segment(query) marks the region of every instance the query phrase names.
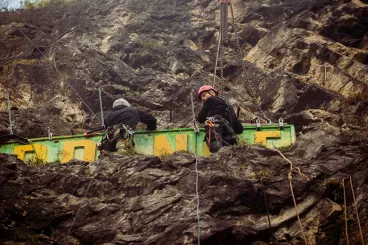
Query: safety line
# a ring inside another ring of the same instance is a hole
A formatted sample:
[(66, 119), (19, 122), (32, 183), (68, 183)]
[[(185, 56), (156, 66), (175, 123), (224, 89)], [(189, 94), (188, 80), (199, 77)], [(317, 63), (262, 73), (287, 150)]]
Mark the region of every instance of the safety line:
[(198, 162), (196, 154), (194, 154), (195, 159), (196, 161), (195, 165), (196, 177), (196, 189), (197, 205), (197, 215), (198, 231), (198, 245), (200, 245), (200, 235), (201, 231), (200, 224), (199, 205), (200, 204), (199, 199), (198, 185), (199, 181), (198, 164)]
[[(308, 181), (310, 179), (303, 174), (302, 175), (300, 168), (298, 167), (297, 166), (294, 170), (292, 162), (287, 158), (286, 158), (282, 152), (275, 148), (274, 149), (270, 149), (276, 151), (290, 164), (290, 170), (288, 174), (288, 179), (293, 201), (299, 225), (304, 241), (306, 245), (308, 245), (308, 243), (304, 232), (303, 229), (302, 223), (300, 218), (298, 209), (294, 193), (293, 189), (292, 180), (292, 173), (295, 172), (299, 173), (300, 176), (304, 179)], [(274, 144), (273, 146), (275, 147)]]
[(344, 183), (346, 178), (343, 178), (342, 181), (344, 201), (344, 213), (345, 227), (346, 243), (348, 245), (349, 245), (348, 227), (347, 212), (346, 195), (345, 183)]
[(364, 243), (364, 239), (362, 229), (360, 223), (359, 212), (358, 214), (357, 204), (354, 191), (352, 179), (351, 174), (350, 176), (350, 186), (352, 191), (352, 195), (353, 197), (355, 210), (358, 223), (358, 225), (360, 233), (361, 241), (362, 241), (362, 245), (366, 244)]
[(212, 87), (215, 87), (215, 83), (216, 77), (217, 68), (219, 53), (221, 38), (221, 28), (220, 28), (218, 40), (217, 52), (216, 57), (214, 72), (213, 79)]
[(263, 178), (261, 176), (261, 182), (263, 194), (264, 199), (265, 203), (266, 210), (267, 214), (268, 220), (269, 225), (272, 239), (273, 245), (277, 245), (276, 244), (273, 232), (272, 233), (272, 228), (270, 216), (268, 208), (267, 200), (265, 191), (263, 182)]
[[(31, 45), (35, 47), (47, 60), (55, 69), (58, 73), (62, 74), (56, 66), (56, 64), (52, 63), (50, 59), (38, 48), (24, 32), (19, 28), (13, 24), (10, 24), (20, 31), (25, 38), (31, 43)], [(93, 111), (83, 99), (76, 90), (68, 81), (69, 80), (65, 80), (67, 83), (72, 89), (84, 104), (97, 119), (99, 121), (102, 123), (101, 121)]]
[[(347, 241), (347, 245), (349, 245), (348, 226), (347, 207), (346, 189), (345, 184), (345, 179), (347, 179), (347, 177), (342, 179), (342, 183), (344, 195), (344, 211), (345, 229), (346, 237)], [(354, 207), (357, 219), (359, 229), (360, 237), (361, 240), (363, 245), (365, 244), (364, 242), (364, 238), (362, 230), (360, 223), (359, 213), (358, 212), (356, 200), (353, 186), (351, 174), (349, 177), (350, 185), (352, 193), (354, 203)]]
[[(198, 245), (200, 245), (200, 235), (201, 231), (200, 224), (200, 215), (199, 213), (200, 203), (198, 187), (199, 180), (198, 163), (198, 159), (196, 154), (194, 153), (192, 151), (192, 154), (194, 154), (195, 162), (196, 181), (196, 191), (197, 205), (196, 216), (197, 214), (198, 232)], [(180, 127), (179, 129), (181, 137), (182, 135), (183, 143), (184, 141), (186, 145), (189, 152), (189, 147), (183, 136), (181, 129)], [(198, 133), (194, 131), (196, 130), (193, 131), (196, 133)]]
[[(68, 237), (75, 223), (77, 217), (79, 213), (83, 203), (83, 201), (81, 201), (81, 204), (80, 204), (76, 214), (70, 227), (65, 238), (63, 240)], [(88, 186), (84, 196), (82, 200), (86, 198), (88, 192), (94, 179), (95, 178), (91, 178), (91, 179)], [(98, 172), (96, 171), (98, 168), (98, 163), (96, 164), (96, 168), (95, 172)]]
[[(201, 232), (200, 219), (200, 215), (199, 210), (200, 206), (199, 191), (198, 192), (199, 186), (199, 180), (198, 163), (198, 159), (196, 153), (191, 152), (194, 154), (195, 162), (196, 182), (196, 191), (197, 205), (196, 209), (198, 233), (197, 235), (198, 237), (198, 245), (200, 245), (200, 236)], [(192, 112), (194, 128), (194, 133), (196, 134), (199, 132), (196, 123), (194, 108), (193, 97), (192, 92), (191, 94), (192, 108)], [(187, 147), (188, 151), (190, 151), (189, 148), (188, 144), (185, 140), (183, 134), (181, 130), (181, 128), (179, 128), (180, 134)]]

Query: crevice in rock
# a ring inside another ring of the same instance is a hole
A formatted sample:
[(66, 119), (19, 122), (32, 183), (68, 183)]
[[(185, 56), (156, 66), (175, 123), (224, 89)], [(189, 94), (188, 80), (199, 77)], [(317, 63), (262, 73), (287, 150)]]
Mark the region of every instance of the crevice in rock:
[(292, 69), (294, 73), (301, 75), (307, 74), (309, 71), (311, 66), (311, 62), (309, 58), (304, 57), (300, 62), (295, 65), (294, 65)]

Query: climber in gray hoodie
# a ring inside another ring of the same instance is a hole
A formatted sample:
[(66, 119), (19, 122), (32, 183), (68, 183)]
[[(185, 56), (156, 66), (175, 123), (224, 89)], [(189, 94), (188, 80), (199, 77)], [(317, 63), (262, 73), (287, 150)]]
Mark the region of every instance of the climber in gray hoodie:
[(153, 116), (141, 111), (137, 110), (131, 106), (127, 100), (121, 98), (113, 101), (113, 110), (105, 117), (104, 122), (105, 127), (106, 131), (99, 145), (99, 151), (122, 152), (134, 148), (134, 135), (137, 124), (141, 122), (147, 125), (147, 130), (156, 130), (157, 124), (157, 120)]

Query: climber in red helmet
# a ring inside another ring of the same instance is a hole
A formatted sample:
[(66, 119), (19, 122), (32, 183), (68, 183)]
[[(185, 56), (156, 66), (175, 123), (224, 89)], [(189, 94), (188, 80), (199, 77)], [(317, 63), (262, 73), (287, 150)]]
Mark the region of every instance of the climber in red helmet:
[(223, 98), (218, 97), (218, 91), (209, 85), (205, 85), (200, 87), (197, 93), (198, 99), (202, 101), (203, 107), (198, 115), (198, 121), (201, 123), (206, 123), (206, 135), (205, 139), (211, 153), (214, 153), (218, 151), (224, 146), (228, 146), (232, 145), (237, 144), (237, 138), (236, 134), (241, 134), (243, 131), (243, 127), (236, 117), (235, 110), (222, 99)]

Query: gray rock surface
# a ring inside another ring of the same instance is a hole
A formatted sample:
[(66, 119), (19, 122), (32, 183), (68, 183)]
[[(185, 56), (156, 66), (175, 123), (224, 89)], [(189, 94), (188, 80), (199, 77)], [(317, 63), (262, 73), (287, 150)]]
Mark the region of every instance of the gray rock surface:
[[(1, 74), (0, 93), (5, 98), (8, 91), (11, 95), (17, 134), (29, 137), (45, 136), (49, 126), (55, 135), (75, 134), (100, 125), (98, 89), (101, 85), (105, 113), (109, 110), (114, 99), (124, 96), (135, 106), (154, 114), (159, 120), (159, 126), (163, 128), (173, 126), (191, 126), (190, 94), (203, 84), (212, 82), (216, 56), (219, 24), (219, 1), (184, 1), (116, 1), (100, 0), (91, 2), (83, 0), (56, 4), (37, 9), (0, 13), (0, 68)], [(225, 98), (232, 104), (242, 109), (241, 118), (246, 121), (259, 114), (246, 87), (246, 78), (240, 75), (241, 65), (237, 58), (234, 40), (236, 31), (240, 38), (240, 45), (246, 64), (247, 75), (252, 82), (258, 101), (268, 117), (274, 120), (310, 109), (323, 110), (344, 115), (345, 111), (356, 110), (359, 118), (355, 125), (368, 124), (367, 84), (368, 54), (367, 38), (368, 6), (364, 1), (354, 0), (317, 1), (313, 0), (293, 1), (268, 1), (256, 2), (241, 0), (233, 0), (233, 5), (236, 28), (230, 28), (230, 44), (225, 48), (224, 73), (226, 79), (224, 88)], [(7, 102), (3, 99), (0, 103), (1, 119), (1, 132), (7, 132)], [(169, 123), (169, 110), (174, 111), (174, 122)], [(215, 84), (219, 89), (220, 81), (218, 77)], [(34, 45), (29, 42), (23, 34), (27, 35)], [(196, 110), (201, 106), (196, 101)], [(342, 124), (348, 119), (344, 118)]]
[[(0, 134), (8, 133), (8, 123), (6, 94), (10, 91), (16, 134), (28, 137), (46, 136), (48, 126), (55, 135), (73, 134), (99, 126), (99, 110), (98, 87), (102, 88), (105, 113), (114, 99), (124, 96), (135, 106), (157, 116), (160, 128), (192, 125), (190, 94), (202, 84), (212, 82), (216, 55), (219, 25), (219, 1), (174, 0), (170, 1), (105, 0), (91, 1), (82, 0), (48, 6), (43, 8), (0, 13)], [(248, 92), (246, 78), (241, 75), (242, 64), (236, 58), (233, 42), (237, 31), (248, 77), (253, 85), (257, 100), (267, 116), (274, 120), (283, 117), (287, 123), (295, 124), (298, 140), (285, 154), (310, 180), (305, 180), (293, 171), (293, 187), (308, 244), (346, 244), (342, 179), (352, 176), (364, 237), (368, 240), (367, 194), (368, 104), (367, 74), (368, 64), (368, 4), (366, 0), (303, 1), (255, 1), (233, 0), (236, 28), (231, 28), (230, 43), (225, 49), (224, 74), (225, 78), (224, 95), (231, 104), (241, 107), (241, 119), (247, 121), (259, 114)], [(62, 165), (28, 166), (10, 155), (0, 155), (0, 243), (9, 244), (197, 244), (198, 236), (195, 159), (189, 153), (177, 153), (165, 159), (149, 156), (105, 155), (94, 163), (74, 161)], [(289, 163), (275, 151), (253, 146), (238, 146), (225, 149), (209, 158), (198, 158), (201, 245), (271, 244), (273, 235), (278, 244), (304, 244), (296, 217), (288, 180)], [(349, 244), (361, 244), (351, 191), (346, 179)], [(266, 194), (272, 227), (268, 226), (262, 183)], [(174, 113), (174, 121), (169, 123), (169, 110)], [(201, 105), (195, 101), (196, 111)], [(25, 33), (34, 46), (24, 37)], [(218, 76), (215, 85), (219, 87)], [(86, 104), (76, 95), (74, 89)]]
[[(37, 167), (28, 166), (11, 155), (1, 155), (0, 224), (1, 241), (28, 242), (33, 239), (42, 244), (56, 243), (65, 244), (197, 244), (198, 232), (195, 164), (198, 168), (199, 209), (201, 244), (267, 244), (272, 241), (272, 233), (278, 244), (303, 244), (291, 194), (288, 178), (291, 165), (276, 151), (255, 146), (237, 146), (223, 149), (219, 153), (208, 158), (196, 158), (188, 153), (176, 153), (163, 160), (152, 156), (128, 156), (113, 154), (105, 154), (95, 163), (74, 161), (64, 164), (53, 164)], [(367, 195), (367, 170), (368, 158), (366, 141), (348, 143), (339, 137), (334, 138), (328, 134), (328, 129), (307, 131), (300, 137), (296, 145), (284, 154), (293, 162), (292, 167), (301, 171), (309, 180), (303, 179), (296, 170), (292, 172), (293, 188), (304, 230), (309, 244), (345, 244), (343, 209), (343, 193), (341, 178), (352, 176), (364, 237), (368, 238)], [(350, 241), (360, 242), (351, 190), (346, 180), (347, 190), (349, 230)], [(268, 225), (263, 189), (266, 196), (272, 229)], [(315, 137), (316, 132), (323, 132), (327, 138)]]

